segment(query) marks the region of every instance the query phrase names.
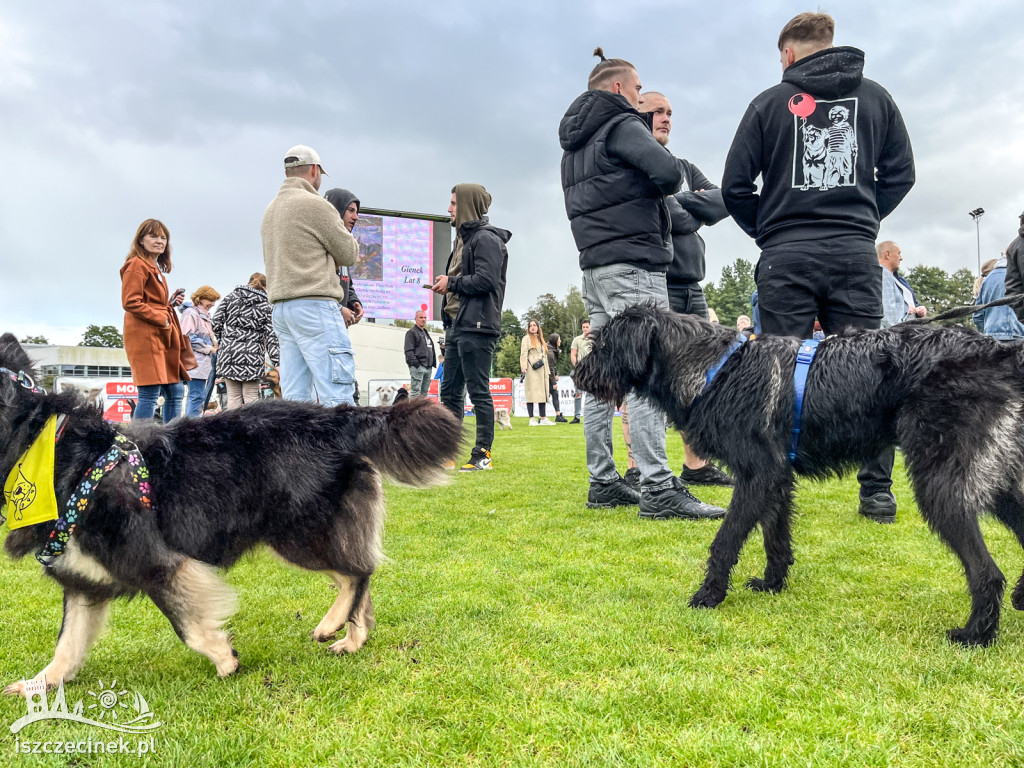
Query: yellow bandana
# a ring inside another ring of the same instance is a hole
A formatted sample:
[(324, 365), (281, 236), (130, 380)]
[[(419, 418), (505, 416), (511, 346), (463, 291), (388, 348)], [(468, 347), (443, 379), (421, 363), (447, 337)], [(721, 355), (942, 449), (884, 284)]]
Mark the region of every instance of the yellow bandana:
[(7, 478), (4, 488), (4, 497), (9, 528), (13, 529), (57, 519), (58, 513), (54, 487), (54, 457), (57, 417), (52, 415), (47, 421), (40, 435), (19, 459)]

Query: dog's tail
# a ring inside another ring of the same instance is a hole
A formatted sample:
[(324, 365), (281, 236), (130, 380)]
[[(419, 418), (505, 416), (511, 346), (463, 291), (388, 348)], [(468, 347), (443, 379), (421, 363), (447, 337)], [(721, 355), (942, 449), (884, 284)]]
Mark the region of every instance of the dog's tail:
[(462, 423), (446, 408), (425, 396), (399, 402), (393, 406), (351, 409), (340, 406), (338, 413), (349, 419), (347, 432), (356, 443), (356, 450), (370, 460), (379, 472), (394, 482), (415, 487), (426, 487), (443, 483), (449, 478), (445, 470), (456, 457), (461, 447), (462, 437)]

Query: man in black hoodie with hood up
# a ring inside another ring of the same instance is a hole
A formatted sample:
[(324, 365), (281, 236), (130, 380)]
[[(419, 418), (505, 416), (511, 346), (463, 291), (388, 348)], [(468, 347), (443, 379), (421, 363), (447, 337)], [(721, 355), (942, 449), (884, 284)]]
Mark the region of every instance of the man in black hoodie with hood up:
[[(863, 77), (864, 52), (852, 47), (832, 47), (834, 20), (825, 13), (803, 13), (793, 18), (781, 31), (778, 43), (783, 71), (782, 82), (753, 99), (738, 129), (726, 161), (722, 188), (726, 208), (743, 230), (763, 249), (755, 271), (763, 333), (810, 339), (816, 317), (827, 335), (844, 327), (879, 328), (882, 317), (882, 285), (874, 245), (881, 219), (893, 212), (916, 180), (910, 141), (899, 110), (890, 95), (876, 83)], [(860, 513), (879, 522), (893, 522), (897, 506), (891, 491), (892, 452), (887, 453), (866, 461), (858, 477), (861, 484)], [(758, 195), (754, 183), (759, 174), (763, 183)]]
[(494, 409), (489, 383), (492, 356), (500, 331), (508, 256), (505, 245), (511, 237), (511, 232), (490, 225), (486, 215), (492, 198), (483, 186), (476, 184), (458, 184), (453, 188), (448, 212), (456, 232), (456, 240), (444, 275), (436, 276), (431, 290), (442, 296), (442, 318), (446, 333), (444, 374), (440, 386), (440, 401), (462, 421), (464, 414), (464, 401), (467, 390), (473, 406), (476, 423), (476, 439), (469, 461), (459, 469), (467, 472), (491, 469), (491, 450), (494, 434)]

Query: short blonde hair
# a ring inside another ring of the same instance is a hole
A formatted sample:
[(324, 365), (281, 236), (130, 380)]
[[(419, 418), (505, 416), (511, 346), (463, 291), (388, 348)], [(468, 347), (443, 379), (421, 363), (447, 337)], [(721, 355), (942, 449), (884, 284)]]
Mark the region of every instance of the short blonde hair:
[(834, 37), (835, 23), (833, 18), (828, 14), (823, 13), (805, 12), (794, 17), (783, 27), (778, 40), (778, 50), (781, 52), (790, 44), (821, 50), (832, 46)]
[(198, 288), (192, 293), (191, 298), (192, 303), (195, 305), (201, 300), (210, 300), (215, 302), (221, 298), (221, 295), (215, 289), (208, 285), (203, 285)]

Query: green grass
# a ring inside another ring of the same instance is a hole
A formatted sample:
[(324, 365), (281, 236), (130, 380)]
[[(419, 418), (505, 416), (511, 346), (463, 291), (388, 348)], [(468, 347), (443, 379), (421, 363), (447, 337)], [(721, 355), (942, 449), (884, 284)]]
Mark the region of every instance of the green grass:
[[(1024, 761), (1024, 619), (1007, 605), (998, 644), (984, 651), (949, 646), (943, 632), (965, 620), (969, 605), (958, 563), (921, 522), (899, 464), (895, 490), (901, 506), (895, 526), (881, 526), (857, 517), (855, 480), (802, 484), (797, 494), (796, 557), (788, 591), (776, 596), (750, 594), (741, 582), (764, 569), (760, 535), (751, 538), (735, 571), (734, 589), (718, 611), (687, 609), (718, 522), (639, 521), (634, 510), (587, 510), (582, 430), (576, 424), (532, 430), (519, 418), (513, 431), (497, 433), (493, 472), (457, 475), (448, 487), (424, 492), (387, 487), (386, 561), (372, 583), (378, 625), (361, 653), (339, 659), (308, 637), (334, 597), (326, 578), (285, 567), (264, 551), (246, 559), (226, 577), (239, 590), (241, 607), (230, 623), (245, 673), (220, 681), (209, 662), (184, 647), (148, 599), (118, 604), (82, 672), (66, 689), (70, 704), (112, 679), (145, 695), (162, 725), (153, 757), (30, 757), (13, 755), (14, 737), (4, 728), (0, 740), (0, 764), (145, 765), (677, 766), (702, 765), (1021, 765)], [(6, 682), (33, 675), (49, 661), (60, 622), (60, 592), (27, 560), (0, 569), (0, 672)], [(986, 519), (985, 536), (1012, 586), (1024, 561), (1020, 548), (1003, 528)], [(21, 731), (23, 740), (106, 738), (94, 727), (43, 721)], [(0, 700), (0, 722), (8, 724), (25, 713), (24, 700)], [(697, 489), (703, 499), (725, 505), (729, 490)], [(681, 465), (679, 437), (669, 435), (671, 464)]]

